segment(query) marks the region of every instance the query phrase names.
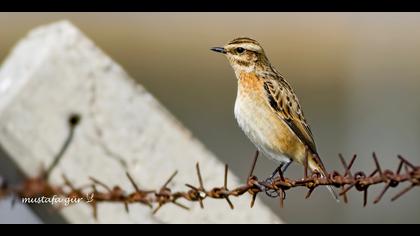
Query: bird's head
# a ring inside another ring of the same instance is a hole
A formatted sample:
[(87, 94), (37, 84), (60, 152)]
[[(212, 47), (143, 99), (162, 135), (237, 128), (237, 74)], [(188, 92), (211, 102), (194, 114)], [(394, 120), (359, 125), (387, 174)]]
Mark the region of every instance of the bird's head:
[(229, 61), (235, 72), (250, 72), (256, 69), (257, 64), (264, 64), (268, 63), (268, 60), (261, 45), (255, 40), (250, 38), (242, 37), (241, 38), (237, 38), (231, 41), (222, 47), (214, 47), (210, 49), (214, 51), (225, 54)]

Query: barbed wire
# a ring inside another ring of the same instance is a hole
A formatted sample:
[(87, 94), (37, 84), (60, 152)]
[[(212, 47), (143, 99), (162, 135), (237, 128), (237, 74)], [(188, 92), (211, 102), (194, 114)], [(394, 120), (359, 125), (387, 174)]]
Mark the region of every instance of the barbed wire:
[(364, 194), (363, 206), (366, 206), (368, 201), (368, 191), (371, 186), (383, 184), (384, 188), (373, 200), (374, 204), (378, 203), (389, 189), (398, 187), (402, 183), (408, 182), (409, 186), (403, 189), (391, 198), (391, 202), (396, 200), (420, 184), (420, 166), (416, 166), (401, 156), (398, 156), (399, 164), (395, 171), (381, 168), (375, 152), (372, 156), (376, 169), (370, 174), (361, 171), (353, 172), (352, 168), (357, 158), (355, 154), (348, 163), (340, 153), (339, 158), (345, 172), (334, 171), (323, 177), (318, 173), (310, 172), (307, 159), (304, 166), (304, 178), (295, 180), (286, 177), (279, 171), (279, 176), (270, 181), (261, 181), (253, 174), (258, 158), (257, 151), (246, 183), (231, 189), (228, 188), (228, 166), (225, 164), (224, 175), (221, 179), (221, 186), (210, 188), (206, 188), (202, 177), (199, 163), (197, 163), (195, 172), (199, 185), (185, 184), (187, 190), (175, 192), (168, 186), (178, 173), (176, 170), (158, 190), (147, 190), (140, 188), (133, 177), (127, 171), (126, 175), (135, 191), (126, 191), (119, 186), (112, 187), (91, 176), (89, 183), (81, 187), (77, 187), (64, 175), (62, 176), (64, 184), (57, 186), (52, 185), (48, 180), (50, 174), (59, 162), (72, 140), (75, 128), (80, 121), (80, 116), (74, 115), (69, 118), (70, 133), (58, 155), (54, 159), (53, 164), (38, 176), (25, 179), (22, 183), (12, 186), (8, 185), (7, 181), (0, 177), (0, 199), (13, 195), (16, 199), (48, 197), (58, 196), (73, 199), (84, 199), (93, 208), (93, 215), (96, 219), (98, 215), (98, 204), (106, 202), (123, 204), (128, 213), (130, 204), (140, 204), (150, 207), (155, 215), (164, 205), (172, 204), (187, 210), (190, 209), (179, 201), (183, 201), (196, 202), (204, 209), (206, 199), (221, 199), (227, 202), (230, 208), (235, 209), (230, 197), (239, 197), (247, 193), (251, 195), (250, 207), (254, 206), (257, 195), (262, 192), (272, 197), (280, 198), (280, 206), (283, 207), (286, 196), (286, 191), (299, 187), (303, 187), (309, 189), (305, 198), (309, 198), (315, 189), (320, 186), (330, 185), (341, 189), (339, 194), (346, 204), (348, 201), (347, 192), (353, 188)]

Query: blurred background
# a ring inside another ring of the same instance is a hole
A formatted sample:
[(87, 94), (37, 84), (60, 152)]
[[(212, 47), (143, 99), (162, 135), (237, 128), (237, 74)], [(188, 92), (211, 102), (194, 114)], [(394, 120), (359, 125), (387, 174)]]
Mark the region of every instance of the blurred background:
[[(214, 153), (224, 162), (228, 163), (234, 173), (245, 180), (250, 167), (255, 149), (238, 127), (234, 118), (233, 109), (236, 93), (236, 80), (230, 66), (225, 58), (208, 50), (214, 46), (221, 46), (235, 37), (246, 36), (254, 38), (262, 44), (271, 61), (293, 86), (299, 97), (315, 137), (320, 154), (329, 170), (343, 171), (337, 156), (339, 152), (349, 159), (354, 154), (360, 155), (354, 170), (373, 171), (374, 167), (371, 157), (372, 151), (376, 152), (384, 168), (395, 169), (398, 163), (396, 156), (400, 154), (415, 163), (420, 165), (420, 13), (414, 13), (0, 13), (0, 60), (4, 60), (17, 41), (34, 27), (59, 20), (68, 19), (80, 29), (151, 92), (159, 100)], [(397, 190), (391, 190), (379, 204), (362, 207), (362, 194), (351, 191), (349, 204), (336, 204), (325, 189), (318, 188), (309, 201), (304, 199), (305, 191), (299, 188), (289, 192), (283, 209), (279, 208), (279, 201), (262, 196), (263, 201), (287, 223), (420, 223), (420, 189), (415, 189), (396, 202), (390, 203), (389, 199)], [(37, 223), (43, 222), (23, 206), (12, 210), (8, 202), (0, 201), (0, 223)], [(264, 158), (259, 158), (256, 174), (261, 177), (266, 177), (276, 168), (275, 164)], [(303, 174), (303, 168), (293, 164), (286, 176), (300, 178)], [(370, 192), (370, 204), (374, 196), (383, 188), (379, 185)]]

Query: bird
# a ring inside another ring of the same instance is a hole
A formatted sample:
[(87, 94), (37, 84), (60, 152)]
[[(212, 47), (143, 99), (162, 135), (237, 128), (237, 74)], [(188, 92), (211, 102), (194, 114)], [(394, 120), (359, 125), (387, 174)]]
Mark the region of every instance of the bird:
[[(312, 171), (319, 174), (323, 177), (327, 177), (328, 173), (323, 163), (319, 157), (314, 138), (296, 94), (291, 86), (279, 72), (273, 67), (260, 43), (248, 37), (239, 37), (229, 42), (222, 47), (213, 47), (211, 50), (225, 55), (234, 71), (237, 79), (237, 94), (234, 109), (234, 114), (238, 124), (248, 138), (264, 156), (280, 164), (268, 180), (272, 180), (276, 173), (284, 173), (293, 161), (306, 166)], [(338, 197), (331, 185), (326, 186), (338, 202)]]

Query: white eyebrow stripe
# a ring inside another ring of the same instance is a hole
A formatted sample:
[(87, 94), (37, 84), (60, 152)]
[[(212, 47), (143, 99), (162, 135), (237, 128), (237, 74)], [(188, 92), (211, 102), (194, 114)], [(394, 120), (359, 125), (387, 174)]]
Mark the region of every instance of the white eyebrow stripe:
[(261, 51), (261, 47), (259, 45), (248, 43), (244, 43), (240, 44), (235, 44), (235, 47), (241, 47), (248, 50), (255, 51)]

